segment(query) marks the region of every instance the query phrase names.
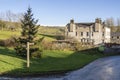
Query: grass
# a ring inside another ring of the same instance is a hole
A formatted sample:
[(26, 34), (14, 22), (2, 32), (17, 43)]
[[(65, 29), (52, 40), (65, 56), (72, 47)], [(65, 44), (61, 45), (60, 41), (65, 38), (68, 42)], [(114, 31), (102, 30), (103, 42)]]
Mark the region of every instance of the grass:
[(24, 63), (26, 62), (22, 59), (18, 58), (15, 54), (13, 49), (11, 49), (0, 47), (0, 67), (1, 65), (0, 69), (0, 73), (8, 72), (9, 71), (14, 70), (14, 69), (23, 67), (23, 63)]
[(51, 26), (52, 27), (48, 26), (49, 27), (45, 26), (47, 27), (41, 26), (40, 26), (39, 30), (39, 34), (64, 34), (64, 27), (66, 26), (62, 27), (61, 25), (61, 27), (57, 27)]
[(9, 48), (6, 48), (0, 47), (0, 73), (1, 75), (5, 74), (14, 75), (23, 75), (32, 74), (41, 73), (39, 74), (43, 73), (54, 72), (65, 71), (74, 70), (80, 68), (94, 60), (103, 56), (101, 55), (95, 54), (97, 55), (82, 54), (82, 52), (65, 51), (49, 50), (45, 50), (42, 55), (42, 58), (38, 59), (31, 59), (30, 68), (26, 68), (26, 59), (24, 59), (20, 57), (16, 56), (16, 55), (13, 49)]
[(38, 34), (39, 39), (40, 38), (44, 37), (45, 42), (46, 41), (50, 41), (48, 42), (56, 40), (55, 36), (50, 36), (42, 34)]
[(10, 38), (12, 36), (20, 36), (20, 32), (18, 31), (4, 31), (0, 30), (0, 40), (4, 40)]
[[(7, 31), (3, 30), (5, 31), (0, 30), (0, 40), (4, 40), (9, 38), (13, 36), (20, 36), (20, 31)], [(41, 38), (44, 37), (44, 40), (47, 41), (53, 41), (57, 39), (53, 36), (50, 36), (42, 34), (41, 34), (36, 35), (40, 38), (41, 36)]]

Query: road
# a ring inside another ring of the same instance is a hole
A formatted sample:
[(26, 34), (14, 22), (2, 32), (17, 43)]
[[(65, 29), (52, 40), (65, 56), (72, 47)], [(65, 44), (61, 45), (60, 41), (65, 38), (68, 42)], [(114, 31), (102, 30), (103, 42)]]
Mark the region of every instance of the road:
[(5, 79), (6, 80), (8, 79), (13, 80), (22, 80), (20, 79), (25, 80), (120, 80), (120, 56), (111, 56), (113, 57), (109, 57), (98, 59), (84, 67), (84, 68), (74, 71), (70, 73), (67, 73), (66, 76), (58, 77), (45, 77), (41, 78), (43, 77), (33, 78), (28, 78), (30, 77), (24, 78), (8, 78), (2, 77), (1, 80)]

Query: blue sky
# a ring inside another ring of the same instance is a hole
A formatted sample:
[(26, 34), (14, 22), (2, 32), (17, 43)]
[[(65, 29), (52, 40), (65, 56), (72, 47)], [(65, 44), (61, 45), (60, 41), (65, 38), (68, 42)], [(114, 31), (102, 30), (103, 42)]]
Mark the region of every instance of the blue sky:
[(29, 5), (30, 5), (33, 11), (35, 19), (39, 19), (39, 23), (42, 25), (66, 25), (69, 21), (70, 19), (74, 19), (76, 23), (77, 22), (90, 22), (94, 21), (95, 18), (102, 18), (102, 20), (106, 20), (104, 19), (111, 17), (116, 18), (120, 18), (120, 0), (0, 0), (0, 12), (5, 12), (9, 10), (15, 13), (22, 13), (26, 11)]

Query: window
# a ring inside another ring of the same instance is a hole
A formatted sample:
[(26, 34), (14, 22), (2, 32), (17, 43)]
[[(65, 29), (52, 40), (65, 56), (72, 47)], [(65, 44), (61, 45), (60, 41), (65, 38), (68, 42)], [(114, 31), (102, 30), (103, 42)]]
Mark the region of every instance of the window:
[(76, 31), (76, 35), (77, 37), (77, 33)]
[(117, 36), (117, 39), (119, 39), (119, 36)]
[(102, 36), (104, 36), (104, 32), (103, 31)]
[(92, 27), (92, 28), (95, 33), (95, 27), (96, 26)]
[(81, 36), (83, 36), (83, 32), (81, 32)]
[(87, 44), (89, 41), (89, 39), (87, 39)]
[(92, 31), (92, 35), (93, 37), (93, 33)]
[(89, 36), (89, 32), (87, 32), (87, 36)]
[(83, 42), (83, 39), (81, 39), (81, 42)]

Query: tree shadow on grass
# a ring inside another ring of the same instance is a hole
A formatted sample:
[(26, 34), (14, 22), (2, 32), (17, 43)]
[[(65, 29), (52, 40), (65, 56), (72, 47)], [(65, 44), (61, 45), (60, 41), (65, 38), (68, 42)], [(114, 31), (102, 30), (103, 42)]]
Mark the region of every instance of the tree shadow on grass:
[[(39, 59), (35, 58), (37, 59), (30, 59), (31, 61), (30, 60), (31, 64), (30, 62), (30, 68), (28, 68), (24, 65), (26, 65), (26, 63), (23, 63), (24, 67), (21, 68), (17, 68), (10, 71), (5, 74), (4, 75), (16, 77), (22, 77), (26, 76), (33, 77), (39, 76), (37, 77), (42, 76), (57, 75), (63, 75), (68, 72), (71, 71), (81, 68), (94, 60), (100, 57), (102, 57), (96, 54), (95, 55), (96, 51), (94, 53), (93, 49), (89, 50), (86, 50), (75, 52), (67, 56), (63, 57), (54, 57), (50, 55), (48, 55), (44, 58)], [(98, 56), (95, 56), (96, 55)]]
[[(30, 59), (31, 61), (30, 60), (31, 64), (30, 62), (30, 68), (28, 68), (26, 67), (26, 63), (23, 63), (24, 67), (14, 69), (10, 71), (5, 74), (3, 74), (4, 76), (8, 75), (6, 76), (19, 77), (38, 77), (43, 76), (41, 77), (45, 76), (58, 75), (62, 75), (62, 76), (66, 74), (64, 73), (68, 73), (67, 72), (82, 68), (83, 67), (93, 61), (99, 58), (106, 56), (107, 55), (105, 55), (100, 52), (95, 48), (90, 48), (92, 49), (88, 49), (80, 51), (75, 52), (67, 56), (63, 57), (56, 57), (49, 55), (46, 56), (46, 57), (38, 59), (37, 58), (35, 59)], [(108, 54), (107, 56), (109, 56)]]
[[(16, 69), (20, 67), (21, 66), (24, 66), (23, 67), (23, 69), (25, 65), (26, 65), (24, 61), (24, 58), (20, 57), (16, 55), (14, 50), (9, 48), (1, 47), (0, 48), (0, 58), (1, 56), (0, 60), (1, 64), (0, 65), (1, 65), (3, 66), (0, 66), (0, 69), (2, 72), (2, 74), (1, 71), (0, 71), (0, 76), (1, 75), (6, 74), (12, 71), (13, 70), (13, 72), (15, 68)], [(20, 63), (22, 64), (17, 63), (20, 61), (22, 61)], [(21, 65), (19, 67), (18, 65), (19, 65)], [(14, 61), (17, 60), (19, 61)], [(11, 71), (9, 71), (10, 69)], [(2, 71), (4, 71), (6, 72), (4, 72)], [(4, 69), (4, 70), (3, 70), (2, 69)], [(16, 71), (16, 73), (17, 73), (17, 72)]]
[(22, 57), (21, 57), (16, 54), (14, 49), (12, 49), (5, 47), (0, 47), (0, 54), (8, 56), (14, 57), (22, 59)]
[(13, 64), (12, 64), (6, 61), (0, 59), (0, 63), (1, 62), (11, 65), (15, 65)]
[(56, 35), (44, 34), (38, 34), (46, 37), (48, 37), (53, 38), (59, 40), (63, 40), (64, 38), (64, 36), (62, 35)]

